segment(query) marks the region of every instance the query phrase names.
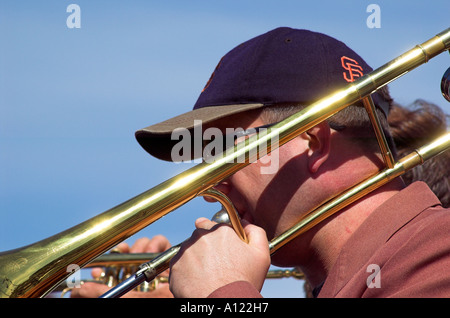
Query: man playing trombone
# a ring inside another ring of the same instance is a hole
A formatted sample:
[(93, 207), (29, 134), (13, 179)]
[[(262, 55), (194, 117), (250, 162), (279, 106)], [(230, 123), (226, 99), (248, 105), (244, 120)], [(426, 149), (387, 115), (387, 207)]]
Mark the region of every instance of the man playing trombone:
[[(383, 169), (389, 156), (397, 159), (387, 120), (392, 101), (386, 88), (380, 88), (371, 97), (391, 154), (386, 154), (381, 150), (363, 101), (357, 102), (307, 130), (270, 154), (277, 163), (277, 169), (269, 173), (261, 173), (267, 164), (262, 157), (216, 185), (215, 188), (230, 198), (240, 216), (248, 242), (244, 242), (231, 227), (202, 218), (197, 220), (193, 236), (183, 243), (180, 251), (171, 261), (170, 288), (175, 297), (259, 297), (269, 265), (300, 268), (314, 289), (314, 295), (320, 297), (450, 297), (450, 235), (450, 215), (425, 183), (416, 182), (406, 187), (401, 178), (396, 177), (320, 222), (270, 255), (269, 241), (277, 237), (322, 204)], [(343, 43), (324, 34), (287, 28), (278, 28), (237, 46), (221, 59), (195, 104), (193, 111), (136, 132), (137, 141), (152, 155), (163, 160), (174, 160), (172, 151), (177, 144), (171, 137), (177, 128), (193, 133), (195, 120), (201, 123), (203, 132), (212, 128), (221, 132), (224, 140), (216, 144), (228, 145), (227, 130), (242, 131), (235, 140), (246, 139), (263, 129), (269, 128), (321, 98), (372, 71), (365, 61)], [(218, 139), (203, 139), (201, 151), (187, 151), (192, 159), (197, 155), (209, 160), (205, 153), (206, 147)], [(192, 145), (198, 144), (192, 133)], [(220, 157), (220, 151), (215, 151), (213, 157)]]
[[(263, 165), (260, 161), (254, 162), (214, 187), (229, 197), (238, 211), (248, 238), (248, 243), (243, 242), (229, 226), (219, 225), (206, 219), (196, 220), (197, 229), (171, 262), (170, 287), (175, 297), (258, 297), (270, 263), (285, 267), (300, 267), (318, 297), (437, 297), (450, 295), (450, 238), (447, 233), (450, 226), (450, 213), (441, 207), (440, 202), (424, 183), (414, 183), (406, 188), (400, 178), (396, 178), (336, 213), (288, 243), (270, 257), (268, 241), (282, 233), (314, 208), (357, 183), (377, 173), (385, 164), (368, 116), (361, 102), (347, 108), (280, 147), (277, 153), (279, 166), (275, 173), (261, 174)], [(242, 128), (249, 131), (275, 124), (330, 92), (372, 71), (362, 58), (341, 42), (322, 34), (301, 30), (278, 28), (241, 44), (222, 58), (200, 96), (193, 111), (162, 123), (137, 131), (137, 139), (146, 150), (156, 157), (168, 160), (168, 150), (161, 146), (161, 140), (169, 140), (172, 131), (180, 127), (192, 129), (192, 119), (200, 120), (204, 129), (215, 126), (225, 134), (227, 128)], [(389, 146), (395, 157), (395, 147), (391, 142), (386, 118), (392, 101), (386, 89), (379, 89), (372, 97)]]

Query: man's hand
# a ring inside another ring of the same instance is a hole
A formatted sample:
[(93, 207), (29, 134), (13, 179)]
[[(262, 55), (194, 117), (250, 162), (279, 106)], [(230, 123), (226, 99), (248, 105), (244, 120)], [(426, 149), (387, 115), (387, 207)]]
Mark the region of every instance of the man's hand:
[(261, 228), (243, 221), (244, 229), (249, 240), (248, 245), (240, 239), (229, 225), (218, 224), (205, 218), (201, 218), (196, 221), (196, 229), (191, 237), (182, 244), (180, 251), (171, 261), (170, 282), (170, 289), (176, 297), (204, 298), (220, 287), (236, 281), (248, 281), (260, 291), (262, 287), (270, 264), (270, 255), (265, 231)]

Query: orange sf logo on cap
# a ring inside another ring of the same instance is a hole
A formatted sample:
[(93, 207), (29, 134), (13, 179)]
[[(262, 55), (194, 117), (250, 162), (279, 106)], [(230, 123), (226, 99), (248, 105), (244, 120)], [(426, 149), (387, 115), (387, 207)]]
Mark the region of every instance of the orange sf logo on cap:
[(343, 75), (344, 79), (348, 82), (352, 82), (357, 78), (363, 76), (363, 68), (355, 60), (345, 56), (341, 56), (341, 62), (342, 66), (346, 71), (347, 69), (346, 73), (344, 70)]

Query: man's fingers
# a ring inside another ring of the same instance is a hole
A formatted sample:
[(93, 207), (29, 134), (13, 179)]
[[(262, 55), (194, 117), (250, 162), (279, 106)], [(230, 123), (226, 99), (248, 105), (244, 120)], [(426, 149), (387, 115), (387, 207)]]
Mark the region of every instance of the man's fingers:
[(169, 241), (165, 236), (161, 235), (157, 235), (150, 239), (147, 243), (147, 244), (145, 248), (145, 252), (154, 253), (164, 252), (165, 251), (171, 247), (171, 245)]
[(72, 289), (71, 294), (71, 298), (96, 298), (102, 295), (110, 289), (111, 288), (103, 284), (97, 283), (93, 283), (89, 282), (84, 284), (83, 283), (82, 287)]
[(216, 225), (217, 225), (217, 223), (210, 220), (206, 218), (202, 217), (200, 218), (199, 218), (195, 221), (195, 225), (197, 229), (202, 229), (209, 230)]
[(244, 226), (244, 230), (248, 238), (249, 242), (252, 246), (258, 247), (259, 249), (263, 251), (267, 251), (269, 249), (269, 245), (266, 233), (261, 227), (251, 224), (243, 220), (242, 225)]

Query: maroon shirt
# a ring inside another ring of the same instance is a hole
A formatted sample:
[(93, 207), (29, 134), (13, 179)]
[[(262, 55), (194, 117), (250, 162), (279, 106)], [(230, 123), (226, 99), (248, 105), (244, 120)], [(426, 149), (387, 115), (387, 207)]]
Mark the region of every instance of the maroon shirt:
[[(450, 297), (450, 209), (443, 209), (438, 199), (424, 182), (415, 182), (389, 199), (374, 211), (346, 242), (322, 287), (318, 297)], [(216, 290), (208, 297), (261, 297), (260, 293), (248, 282), (234, 282)]]

